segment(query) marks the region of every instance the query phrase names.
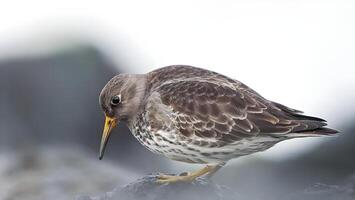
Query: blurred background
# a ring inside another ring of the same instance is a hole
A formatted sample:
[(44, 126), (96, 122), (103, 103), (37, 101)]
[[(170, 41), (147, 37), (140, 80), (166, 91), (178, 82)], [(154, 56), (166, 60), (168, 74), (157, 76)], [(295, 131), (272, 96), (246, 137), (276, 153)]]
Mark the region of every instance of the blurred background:
[(104, 117), (98, 104), (98, 97), (102, 88), (109, 79), (119, 73), (145, 73), (157, 68), (174, 64), (188, 64), (216, 71), (242, 81), (269, 99), (328, 120), (329, 126), (342, 132), (336, 137), (298, 139), (281, 143), (268, 151), (233, 160), (213, 178), (215, 182), (226, 185), (249, 199), (276, 199), (304, 189), (316, 183), (335, 185), (346, 184), (348, 180), (354, 180), (355, 170), (355, 91), (355, 2), (342, 0), (325, 1), (305, 0), (242, 0), (148, 1), (43, 1), (2, 1), (0, 9), (0, 199), (8, 200), (27, 199), (72, 199), (81, 194), (90, 195), (99, 194), (132, 181), (151, 172), (179, 172), (196, 169), (202, 166), (180, 163), (152, 154), (138, 143), (123, 124), (114, 130), (103, 160), (98, 161), (98, 151)]

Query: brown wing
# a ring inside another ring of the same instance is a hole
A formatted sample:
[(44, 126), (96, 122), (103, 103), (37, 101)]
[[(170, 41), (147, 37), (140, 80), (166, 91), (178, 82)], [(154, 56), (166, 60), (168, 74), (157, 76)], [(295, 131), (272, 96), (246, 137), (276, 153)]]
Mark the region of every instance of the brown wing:
[(167, 82), (154, 90), (160, 94), (162, 103), (172, 108), (176, 121), (175, 125), (182, 135), (189, 137), (194, 135), (203, 138), (213, 138), (224, 143), (231, 143), (239, 140), (243, 138), (266, 134), (276, 137), (287, 137), (288, 133), (307, 132), (318, 129), (326, 125), (322, 119), (300, 115), (301, 112), (287, 107), (280, 104), (274, 103), (265, 99), (244, 85), (238, 85), (219, 84), (215, 81), (211, 82), (206, 79), (201, 79), (197, 78)]

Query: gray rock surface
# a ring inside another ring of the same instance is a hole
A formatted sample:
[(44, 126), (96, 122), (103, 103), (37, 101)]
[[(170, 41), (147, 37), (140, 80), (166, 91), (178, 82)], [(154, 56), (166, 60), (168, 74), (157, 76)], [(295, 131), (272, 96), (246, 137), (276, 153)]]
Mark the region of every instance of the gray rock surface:
[[(180, 199), (196, 200), (200, 199), (207, 200), (234, 200), (238, 199), (243, 200), (250, 200), (254, 198), (242, 196), (230, 188), (223, 186), (201, 179), (198, 180), (192, 183), (185, 183), (160, 185), (155, 183), (156, 175), (148, 175), (129, 184), (122, 187), (118, 187), (112, 191), (98, 196), (80, 196), (75, 200), (163, 200), (167, 199), (172, 200), (182, 200)], [(278, 198), (273, 199), (286, 200), (351, 200), (355, 199), (355, 179), (350, 179), (343, 184), (337, 185), (329, 185), (321, 183), (317, 183), (303, 190)]]
[[(156, 178), (156, 174), (152, 175), (149, 175), (135, 181), (123, 187), (118, 187), (112, 191), (96, 196), (80, 196), (75, 200), (168, 200), (179, 200), (183, 199), (188, 200), (247, 200), (253, 200), (270, 199), (268, 198), (260, 198), (256, 199), (252, 197), (241, 195), (228, 187), (219, 185), (204, 179), (199, 179), (192, 183), (184, 183), (160, 185), (155, 182)], [(307, 188), (287, 195), (282, 197), (274, 197), (273, 200), (351, 200), (355, 199), (355, 178), (350, 178), (342, 184), (336, 185), (329, 185), (321, 183), (317, 183)]]
[(299, 199), (306, 200), (351, 200), (355, 199), (355, 179), (353, 179), (349, 181), (349, 182), (342, 185), (329, 185), (321, 183), (314, 184), (314, 185), (306, 189), (299, 192), (297, 192), (288, 196), (283, 199), (288, 200), (301, 200)]
[(109, 162), (102, 162), (97, 159), (96, 154), (91, 154), (80, 149), (69, 147), (65, 148), (61, 147), (42, 147), (34, 151), (29, 151), (26, 153), (20, 153), (16, 152), (0, 155), (0, 200), (48, 200), (65, 200), (74, 199), (79, 194), (93, 194), (102, 193), (113, 185), (121, 184), (125, 184), (140, 177), (136, 173)]
[(186, 200), (190, 199), (213, 200), (230, 200), (239, 199), (240, 195), (228, 187), (219, 185), (205, 179), (198, 179), (191, 183), (163, 184), (163, 185), (155, 183), (157, 174), (153, 174), (144, 177), (133, 182), (127, 185), (122, 187), (118, 187), (112, 191), (106, 193), (101, 195), (92, 197), (88, 196), (80, 196), (75, 200), (168, 200), (180, 200), (184, 199)]

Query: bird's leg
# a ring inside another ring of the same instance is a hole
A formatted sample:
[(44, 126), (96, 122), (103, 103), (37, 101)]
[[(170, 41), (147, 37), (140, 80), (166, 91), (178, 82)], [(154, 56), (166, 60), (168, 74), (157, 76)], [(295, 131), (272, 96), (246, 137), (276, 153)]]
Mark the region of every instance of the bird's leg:
[(185, 182), (191, 182), (193, 181), (197, 178), (211, 172), (213, 173), (219, 169), (215, 170), (215, 168), (220, 168), (219, 165), (211, 166), (212, 165), (207, 165), (207, 166), (195, 172), (189, 173), (188, 175), (184, 176), (179, 176), (163, 175), (159, 175), (157, 178), (157, 183), (163, 184), (166, 183)]

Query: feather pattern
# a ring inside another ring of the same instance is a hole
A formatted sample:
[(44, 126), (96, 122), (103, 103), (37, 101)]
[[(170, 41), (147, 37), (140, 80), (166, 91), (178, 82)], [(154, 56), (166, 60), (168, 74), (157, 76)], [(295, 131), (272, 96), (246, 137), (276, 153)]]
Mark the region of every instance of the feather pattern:
[[(172, 108), (175, 126), (179, 133), (187, 137), (209, 138), (213, 138), (218, 141), (220, 145), (227, 145), (248, 137), (262, 136), (267, 135), (277, 138), (297, 137), (297, 134), (289, 134), (292, 133), (304, 133), (315, 134), (319, 130), (321, 132), (326, 124), (323, 119), (302, 115), (299, 111), (271, 101), (267, 100), (245, 85), (240, 82), (214, 72), (188, 66), (170, 66), (150, 73), (150, 90), (159, 93), (162, 103)], [(304, 137), (304, 134), (299, 134), (300, 137)]]

